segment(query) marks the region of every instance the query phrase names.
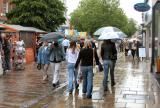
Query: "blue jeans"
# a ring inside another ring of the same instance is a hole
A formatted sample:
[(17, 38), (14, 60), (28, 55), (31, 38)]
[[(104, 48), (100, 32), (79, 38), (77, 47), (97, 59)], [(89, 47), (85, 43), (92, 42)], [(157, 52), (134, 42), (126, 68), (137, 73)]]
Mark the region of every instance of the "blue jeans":
[(83, 93), (87, 93), (87, 96), (92, 96), (93, 82), (93, 66), (82, 66), (81, 68), (83, 79), (83, 87), (82, 91)]
[(110, 74), (111, 80), (111, 84), (114, 84), (115, 83), (114, 76), (114, 69), (116, 64), (116, 60), (112, 60), (111, 63)]
[(109, 69), (111, 68), (112, 62), (111, 60), (105, 60), (103, 61), (104, 69), (104, 73), (103, 86), (105, 89), (108, 85), (107, 83), (108, 81), (108, 77)]
[(73, 90), (73, 85), (74, 87), (73, 80), (75, 83), (75, 87), (78, 85), (77, 80), (77, 73), (79, 72), (74, 69), (75, 64), (73, 63), (68, 63), (68, 67), (67, 65), (68, 71), (68, 82), (69, 80), (68, 88), (69, 92), (72, 92)]

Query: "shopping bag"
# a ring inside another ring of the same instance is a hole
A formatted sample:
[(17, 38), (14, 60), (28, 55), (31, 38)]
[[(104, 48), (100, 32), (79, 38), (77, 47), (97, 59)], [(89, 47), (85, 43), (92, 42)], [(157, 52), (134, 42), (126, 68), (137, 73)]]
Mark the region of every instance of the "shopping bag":
[(79, 66), (77, 78), (77, 82), (80, 84), (81, 83), (83, 79), (82, 72)]

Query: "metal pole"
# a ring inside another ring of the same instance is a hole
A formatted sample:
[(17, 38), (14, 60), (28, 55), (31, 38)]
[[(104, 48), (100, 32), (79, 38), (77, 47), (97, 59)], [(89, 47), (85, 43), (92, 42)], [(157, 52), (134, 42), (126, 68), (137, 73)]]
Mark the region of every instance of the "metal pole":
[(154, 68), (155, 62), (154, 57), (155, 59), (155, 36), (156, 32), (155, 27), (155, 9), (156, 9), (154, 5), (152, 12), (152, 53), (151, 66), (151, 72), (154, 72)]

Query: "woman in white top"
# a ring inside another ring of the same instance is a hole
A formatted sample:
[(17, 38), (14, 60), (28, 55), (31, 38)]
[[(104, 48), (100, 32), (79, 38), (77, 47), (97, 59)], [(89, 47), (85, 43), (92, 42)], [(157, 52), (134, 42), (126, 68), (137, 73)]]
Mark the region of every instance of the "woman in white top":
[(68, 86), (68, 90), (70, 94), (72, 94), (74, 83), (73, 85), (73, 81), (75, 84), (75, 88), (78, 89), (79, 86), (77, 82), (77, 72), (74, 67), (77, 59), (78, 57), (79, 51), (77, 47), (76, 49), (76, 42), (72, 41), (70, 43), (70, 47), (68, 48), (66, 53), (66, 57), (68, 64), (67, 68), (68, 70), (68, 82), (69, 82)]

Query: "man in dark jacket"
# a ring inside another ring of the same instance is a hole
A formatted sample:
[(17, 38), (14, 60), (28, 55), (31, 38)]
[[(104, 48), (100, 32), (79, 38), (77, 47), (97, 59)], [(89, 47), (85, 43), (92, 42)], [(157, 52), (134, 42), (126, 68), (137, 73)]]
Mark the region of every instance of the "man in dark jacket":
[(115, 85), (114, 76), (114, 71), (115, 65), (117, 58), (117, 52), (116, 48), (115, 43), (111, 42), (111, 40), (105, 40), (101, 47), (101, 56), (103, 61), (104, 69), (104, 77), (103, 82), (104, 90), (107, 91), (108, 89), (108, 83), (107, 85), (108, 81), (108, 77), (109, 69), (110, 69), (111, 82), (111, 86), (114, 86)]

